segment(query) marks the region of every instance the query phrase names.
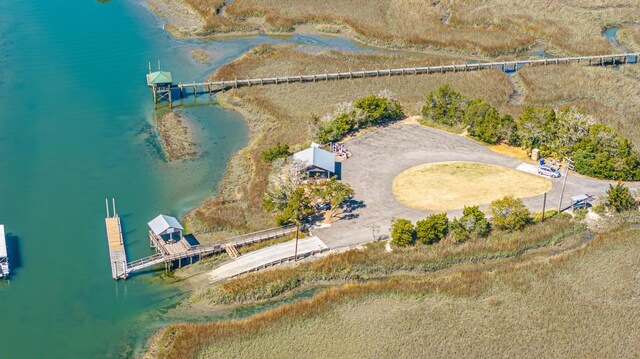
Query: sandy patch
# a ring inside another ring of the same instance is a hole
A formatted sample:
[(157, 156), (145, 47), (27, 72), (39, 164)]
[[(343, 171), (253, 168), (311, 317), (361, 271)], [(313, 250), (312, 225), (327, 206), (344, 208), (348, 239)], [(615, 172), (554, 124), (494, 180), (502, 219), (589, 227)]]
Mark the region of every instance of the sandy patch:
[(553, 185), (549, 179), (500, 166), (468, 162), (441, 162), (422, 165), (411, 168), (399, 174), (393, 181), (393, 194), (398, 201), (408, 207), (424, 210), (445, 211), (459, 209), (465, 206), (487, 204), (506, 195), (513, 195), (519, 198), (524, 198), (539, 195), (550, 190)]

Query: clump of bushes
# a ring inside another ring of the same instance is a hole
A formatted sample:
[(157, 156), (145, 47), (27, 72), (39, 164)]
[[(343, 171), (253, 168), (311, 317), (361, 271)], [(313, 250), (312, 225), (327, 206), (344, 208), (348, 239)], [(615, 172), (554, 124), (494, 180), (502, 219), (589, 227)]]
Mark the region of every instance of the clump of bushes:
[(408, 219), (400, 219), (394, 220), (391, 229), (391, 237), (393, 242), (400, 246), (406, 246), (418, 242), (429, 245), (434, 244), (448, 237), (455, 243), (460, 243), (470, 239), (487, 238), (493, 229), (509, 232), (521, 230), (530, 224), (534, 222), (529, 211), (522, 201), (511, 196), (506, 196), (501, 199), (493, 201), (489, 208), (492, 218), (491, 223), (487, 218), (484, 212), (480, 210), (478, 206), (465, 206), (461, 217), (449, 221), (445, 213), (431, 215), (424, 219), (417, 222), (415, 226)]
[(292, 155), (288, 144), (284, 144), (284, 145), (277, 141), (276, 145), (262, 152), (262, 157), (264, 162), (268, 163), (272, 162), (277, 159), (281, 158), (285, 158)]
[(618, 182), (615, 187), (609, 184), (609, 188), (606, 193), (605, 202), (605, 206), (610, 210), (617, 212), (622, 212), (632, 210), (638, 208), (638, 203), (634, 197), (631, 193), (628, 187), (626, 187), (620, 182)]
[(635, 149), (630, 140), (617, 133), (614, 129), (598, 123), (594, 118), (571, 108), (556, 110), (549, 108), (537, 108), (530, 106), (525, 109), (517, 120), (508, 115), (503, 116), (484, 99), (470, 100), (454, 90), (447, 84), (428, 95), (422, 111), (423, 121), (447, 126), (458, 129), (466, 128), (470, 136), (488, 144), (507, 143), (514, 146), (520, 146), (529, 149), (538, 148), (542, 155), (559, 158), (569, 157), (575, 162), (575, 171), (595, 178), (625, 180), (640, 180), (640, 154)]
[(320, 143), (336, 142), (340, 140), (350, 133), (372, 126), (379, 125), (395, 121), (401, 119), (404, 115), (401, 107), (394, 95), (387, 91), (384, 91), (376, 96), (372, 96), (361, 98), (354, 103), (347, 103), (339, 104), (333, 114), (326, 116), (320, 120), (316, 120), (317, 128), (315, 138)]

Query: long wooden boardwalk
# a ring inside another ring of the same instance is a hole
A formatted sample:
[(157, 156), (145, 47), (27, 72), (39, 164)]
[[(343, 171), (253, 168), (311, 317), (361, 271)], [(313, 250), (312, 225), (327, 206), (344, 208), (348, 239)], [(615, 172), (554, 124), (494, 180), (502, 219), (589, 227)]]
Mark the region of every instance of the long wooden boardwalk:
[(115, 200), (113, 203), (113, 216), (110, 215), (109, 210), (109, 204), (107, 199), (106, 203), (107, 207), (107, 216), (105, 219), (108, 244), (109, 249), (111, 270), (113, 279), (117, 280), (127, 278), (127, 262), (125, 248), (122, 234), (121, 221), (115, 210)]
[(368, 70), (364, 71), (354, 71), (279, 77), (260, 78), (226, 81), (198, 82), (174, 84), (170, 87), (179, 89), (182, 98), (185, 91), (193, 92), (195, 96), (199, 92), (213, 92), (233, 88), (261, 85), (273, 85), (338, 80), (390, 76), (402, 76), (426, 74), (434, 74), (454, 72), (476, 71), (492, 69), (498, 69), (505, 72), (515, 72), (526, 66), (542, 66), (578, 63), (593, 66), (614, 66), (622, 64), (637, 64), (640, 53), (628, 53), (624, 54), (555, 58), (547, 58), (535, 60), (507, 61), (503, 62), (473, 63), (439, 66)]

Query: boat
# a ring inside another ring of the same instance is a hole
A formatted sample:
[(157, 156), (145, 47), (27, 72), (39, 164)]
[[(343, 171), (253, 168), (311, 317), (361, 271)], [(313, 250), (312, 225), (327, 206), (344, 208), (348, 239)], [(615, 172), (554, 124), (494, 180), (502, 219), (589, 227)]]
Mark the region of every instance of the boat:
[(6, 241), (5, 230), (4, 225), (0, 225), (0, 278), (8, 278), (10, 273), (9, 268), (9, 261), (7, 248)]

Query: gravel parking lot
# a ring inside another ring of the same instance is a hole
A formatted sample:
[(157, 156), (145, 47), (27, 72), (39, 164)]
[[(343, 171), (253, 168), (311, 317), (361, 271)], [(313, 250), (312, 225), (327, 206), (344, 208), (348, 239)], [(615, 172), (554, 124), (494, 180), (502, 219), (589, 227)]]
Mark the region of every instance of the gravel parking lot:
[[(344, 218), (334, 223), (331, 227), (319, 229), (313, 231), (332, 249), (371, 241), (380, 236), (388, 235), (392, 218), (407, 218), (415, 222), (434, 212), (408, 208), (398, 202), (392, 194), (392, 184), (395, 177), (404, 170), (421, 164), (448, 161), (470, 161), (523, 169), (522, 161), (493, 152), (486, 146), (465, 137), (440, 131), (413, 123), (397, 123), (349, 140), (345, 145), (353, 156), (342, 163), (342, 180), (350, 184), (355, 192), (355, 208), (349, 213), (344, 214)], [(569, 207), (570, 197), (581, 194), (600, 195), (606, 191), (610, 182), (597, 180), (570, 173), (566, 184), (563, 207)], [(562, 179), (552, 179), (553, 185), (547, 196), (547, 209), (557, 209), (562, 183)], [(543, 195), (523, 199), (525, 203), (533, 212), (542, 210)], [(461, 215), (461, 209), (449, 212), (450, 218)], [(638, 188), (637, 183), (631, 187)]]

